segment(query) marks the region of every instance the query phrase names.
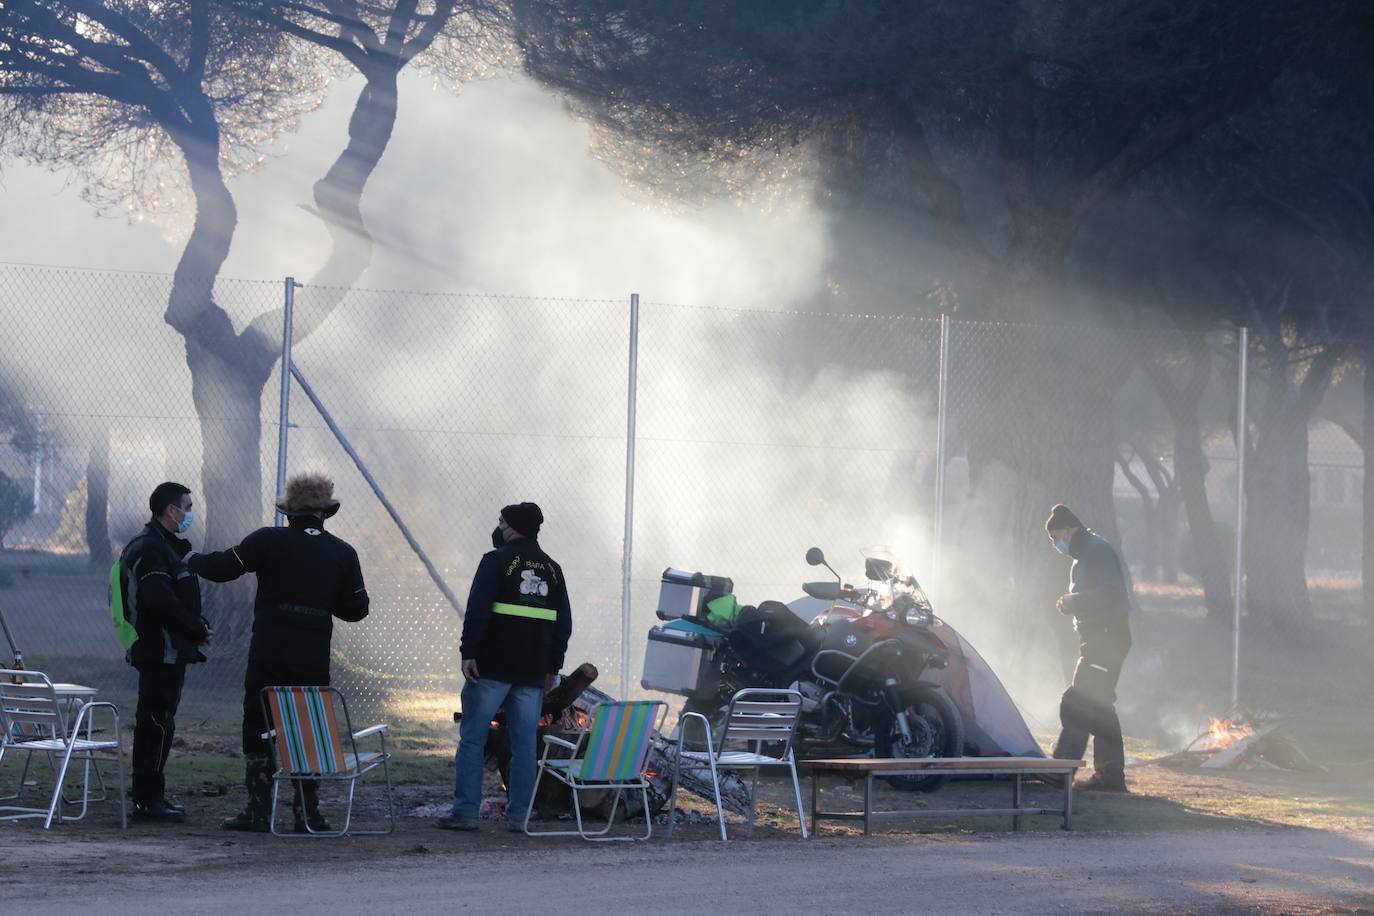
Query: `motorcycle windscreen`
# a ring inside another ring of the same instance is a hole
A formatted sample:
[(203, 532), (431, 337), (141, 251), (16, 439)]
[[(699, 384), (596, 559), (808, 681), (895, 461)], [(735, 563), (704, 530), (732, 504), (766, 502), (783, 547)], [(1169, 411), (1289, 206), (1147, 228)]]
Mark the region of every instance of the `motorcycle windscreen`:
[(944, 669), (927, 669), (922, 678), (940, 684), (959, 708), (964, 717), (966, 753), (975, 756), (1008, 756), (1045, 757), (1043, 752), (1007, 691), (988, 664), (970, 643), (945, 622), (939, 621), (933, 629), (934, 633), (950, 651), (949, 665)]

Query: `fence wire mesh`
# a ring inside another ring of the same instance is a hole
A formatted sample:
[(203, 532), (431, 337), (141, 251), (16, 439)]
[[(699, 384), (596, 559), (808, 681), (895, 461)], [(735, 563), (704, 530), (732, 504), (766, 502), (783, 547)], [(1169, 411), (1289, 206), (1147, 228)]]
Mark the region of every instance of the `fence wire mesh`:
[[(1012, 590), (1046, 568), (1058, 588), (1065, 571), (1047, 560), (1039, 523), (1052, 501), (1067, 500), (1124, 547), (1142, 608), (1228, 614), (1235, 540), (1235, 335), (948, 322), (944, 520), (938, 577), (933, 569), (941, 319), (906, 316), (763, 312), (647, 303), (640, 310), (629, 683), (637, 686), (645, 633), (654, 620), (659, 574), (667, 565), (732, 577), (742, 603), (795, 598), (801, 580), (822, 577), (801, 559), (816, 544), (846, 577), (858, 577), (864, 552), (884, 546), (931, 585), (938, 610), (978, 646), (1028, 709), (1045, 708), (1022, 684), (1062, 685), (1044, 597)], [(540, 540), (568, 573), (576, 623), (568, 664), (593, 661), (609, 690), (620, 684), (629, 312), (627, 302), (303, 288), (296, 291), (294, 363), (461, 600), (503, 503), (536, 500), (548, 518)], [(223, 549), (273, 518), (280, 368), (268, 355), (247, 383), (195, 388), (183, 339), (165, 320), (171, 277), (0, 265), (0, 302), (9, 320), (0, 348), (0, 601), (25, 651), (38, 658), (119, 658), (106, 608), (105, 573), (111, 556), (147, 520), (147, 493), (164, 478), (186, 482), (205, 511), (190, 536), (198, 549)], [(358, 547), (375, 610), (364, 623), (335, 627), (335, 679), (361, 710), (398, 707), (442, 721), (456, 702), (459, 620), (299, 384), (291, 387), (288, 469), (329, 472), (344, 506), (330, 528)], [(1359, 618), (1362, 460), (1349, 417), (1360, 409), (1358, 373), (1337, 366), (1303, 425), (1312, 533), (1306, 570), (1313, 616)], [(252, 587), (210, 602), (221, 637), (212, 663), (188, 681), (188, 691), (230, 692), (240, 682)], [(1251, 380), (1251, 458), (1260, 462), (1280, 426), (1270, 413), (1305, 376), (1258, 343)], [(219, 280), (213, 294), (241, 337), (253, 325), (279, 347), (282, 282)], [(235, 350), (226, 348), (215, 365), (233, 367)]]

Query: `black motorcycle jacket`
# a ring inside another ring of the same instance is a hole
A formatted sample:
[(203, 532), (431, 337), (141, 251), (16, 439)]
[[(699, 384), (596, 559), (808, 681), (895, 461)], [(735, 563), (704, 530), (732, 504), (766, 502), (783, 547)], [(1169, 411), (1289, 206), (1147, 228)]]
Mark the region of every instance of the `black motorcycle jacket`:
[(570, 606), (562, 569), (541, 549), (536, 539), (520, 538), (483, 555), (473, 579), (464, 620), (460, 649), (463, 660), (476, 660), (479, 676), (526, 686), (542, 685), (545, 675), (560, 671), (572, 628)]
[(1081, 528), (1070, 542), (1070, 555), (1073, 559), (1070, 575), (1070, 593), (1076, 596), (1073, 608), (1074, 625), (1082, 644), (1102, 644), (1117, 648), (1128, 648), (1131, 642), (1129, 616), (1131, 606), (1130, 588), (1124, 566), (1111, 544), (1090, 530)]
[(207, 658), (197, 648), (208, 636), (208, 626), (202, 615), (201, 594), (197, 577), (180, 559), (192, 550), (190, 543), (169, 531), (154, 519), (126, 545), (121, 556), (120, 586), (123, 590), (123, 606), (132, 610), (131, 621), (139, 636), (127, 652), (126, 660), (135, 667), (146, 664), (203, 663)]
[(227, 582), (253, 571), (258, 579), (248, 663), (252, 667), (299, 674), (300, 683), (327, 683), (334, 616), (346, 621), (361, 621), (369, 612), (369, 600), (356, 551), (346, 542), (325, 531), (320, 518), (309, 516), (290, 518), (288, 527), (263, 527), (249, 534), (237, 548), (191, 557), (191, 569), (210, 581)]

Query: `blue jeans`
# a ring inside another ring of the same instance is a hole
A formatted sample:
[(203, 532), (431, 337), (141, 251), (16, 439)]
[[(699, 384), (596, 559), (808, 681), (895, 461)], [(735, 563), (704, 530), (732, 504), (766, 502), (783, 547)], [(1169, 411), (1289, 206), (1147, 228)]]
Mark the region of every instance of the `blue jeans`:
[(480, 811), (486, 740), (492, 716), (504, 705), (506, 726), (511, 743), (508, 820), (522, 825), (532, 799), (537, 763), (536, 735), (544, 694), (542, 687), (526, 687), (486, 678), (471, 682), (466, 682), (461, 694), (462, 712), (456, 756), (455, 795), (452, 813), (460, 817), (477, 817)]

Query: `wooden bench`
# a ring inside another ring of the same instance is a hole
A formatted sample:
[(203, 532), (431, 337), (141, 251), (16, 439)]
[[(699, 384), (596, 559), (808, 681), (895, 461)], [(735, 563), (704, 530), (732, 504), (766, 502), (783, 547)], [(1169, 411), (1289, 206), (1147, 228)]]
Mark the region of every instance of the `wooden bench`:
[[(1027, 757), (958, 757), (906, 759), (836, 758), (800, 761), (811, 770), (811, 836), (816, 836), (818, 820), (862, 820), (865, 835), (869, 835), (873, 818), (946, 816), (955, 815), (998, 815), (1011, 817), (1013, 830), (1020, 831), (1022, 815), (1057, 814), (1062, 816), (1064, 830), (1072, 830), (1072, 785), (1076, 771), (1085, 765), (1085, 761)], [(872, 790), (875, 777), (897, 775), (927, 776), (948, 775), (1011, 776), (1012, 807), (993, 809), (979, 808), (923, 809), (876, 812), (872, 810)], [(863, 777), (863, 808), (861, 812), (822, 811), (819, 806), (819, 784), (822, 776)], [(1022, 797), (1022, 779), (1027, 775), (1063, 780), (1063, 806), (1057, 810), (1025, 806)]]

